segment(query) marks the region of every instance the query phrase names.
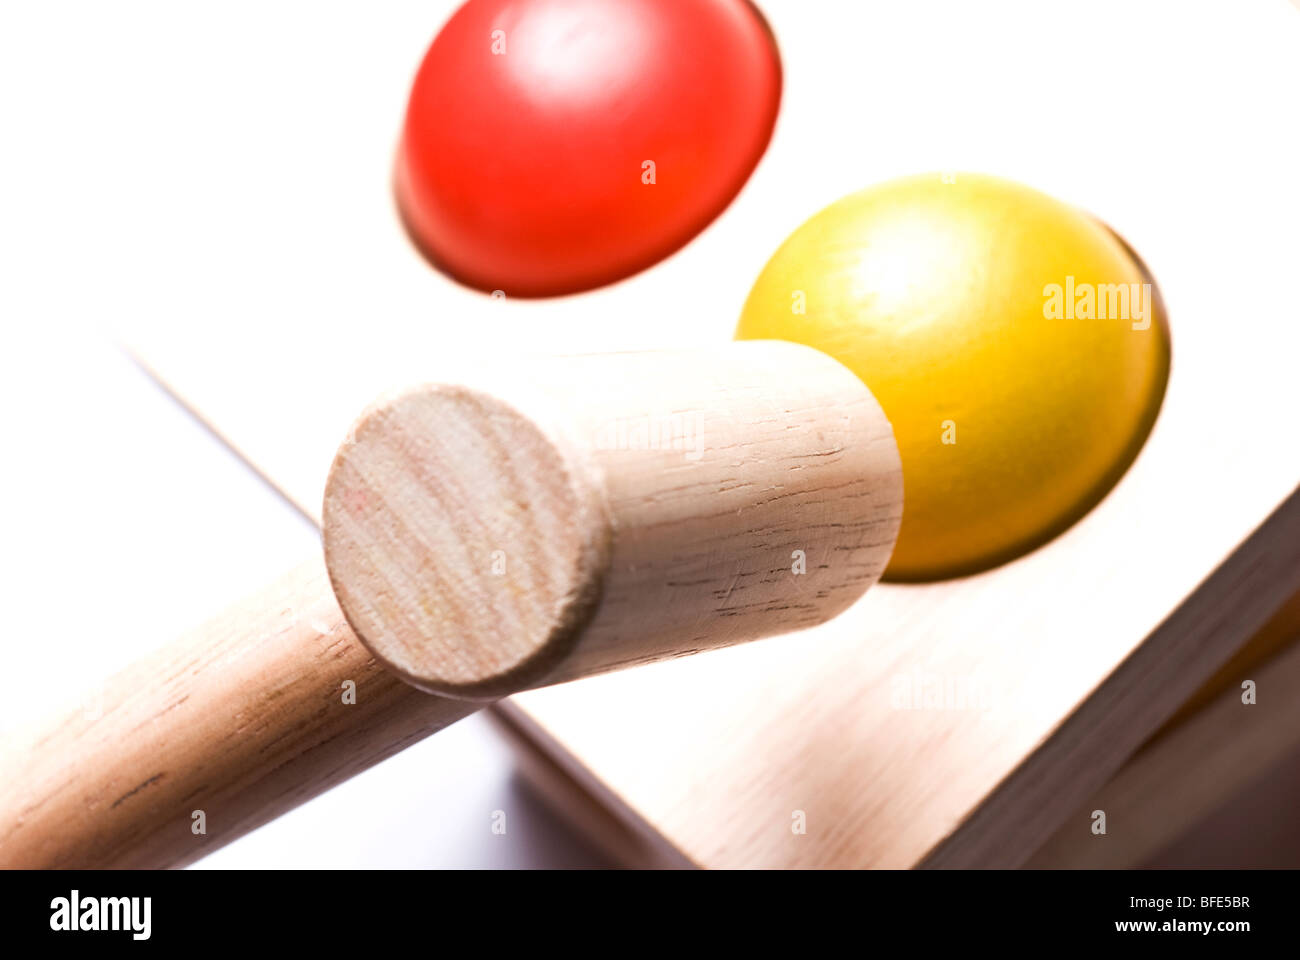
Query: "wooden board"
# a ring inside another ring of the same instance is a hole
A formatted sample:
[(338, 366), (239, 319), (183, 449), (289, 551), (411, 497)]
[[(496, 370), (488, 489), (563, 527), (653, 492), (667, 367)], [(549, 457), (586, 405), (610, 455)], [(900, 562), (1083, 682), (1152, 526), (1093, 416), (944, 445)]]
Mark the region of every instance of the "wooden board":
[[(1300, 755), (1300, 596), (1298, 592), (1112, 779), (1065, 822), (1027, 865), (1036, 868), (1120, 868), (1141, 866), (1267, 776), (1271, 782), (1294, 780), (1300, 772), (1294, 758)], [(1093, 833), (1094, 812), (1101, 810), (1107, 818), (1105, 834)], [(1277, 833), (1267, 824), (1258, 824), (1257, 834)], [(1247, 680), (1254, 685), (1248, 692), (1242, 688)], [(1196, 848), (1192, 842), (1182, 843), (1189, 851)]]
[[(77, 229), (59, 234), (74, 283), (56, 292), (51, 311), (94, 311), (113, 325), (144, 361), (305, 510), (314, 514), (331, 454), (354, 414), (393, 382), (450, 377), (511, 350), (562, 352), (671, 346), (727, 339), (753, 276), (788, 232), (825, 203), (872, 182), (913, 171), (979, 169), (1024, 181), (1091, 210), (1128, 239), (1155, 273), (1169, 308), (1175, 358), (1164, 409), (1144, 451), (1111, 496), (1070, 531), (1030, 556), (980, 576), (928, 586), (878, 588), (841, 619), (814, 632), (526, 695), (513, 702), (566, 765), (691, 862), (704, 865), (820, 866), (1013, 865), (1025, 861), (1300, 584), (1296, 503), (1297, 309), (1284, 282), (1300, 258), (1295, 91), (1300, 88), (1300, 16), (1286, 3), (1190, 8), (1183, 4), (764, 4), (784, 56), (787, 90), (770, 152), (731, 209), (680, 253), (638, 277), (590, 294), (547, 301), (492, 300), (458, 287), (425, 266), (399, 229), (387, 188), (391, 154), (410, 74), (448, 7), (395, 3), (368, 10), (288, 4), (235, 10), (216, 24), (159, 4), (85, 13), (84, 34), (70, 40), (82, 82), (61, 81), (36, 47), (31, 63), (65, 120), (24, 128), (42, 153), (60, 157), (97, 132), (96, 178), (49, 183), (29, 203), (83, 211)], [(146, 41), (161, 25), (193, 40), (172, 49)], [(790, 830), (800, 810), (808, 832)]]

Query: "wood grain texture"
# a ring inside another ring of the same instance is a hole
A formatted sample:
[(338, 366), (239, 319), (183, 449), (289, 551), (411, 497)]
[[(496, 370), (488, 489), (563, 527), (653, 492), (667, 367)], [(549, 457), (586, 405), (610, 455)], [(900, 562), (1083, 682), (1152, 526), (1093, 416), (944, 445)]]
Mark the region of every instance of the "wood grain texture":
[[(1278, 764), (1293, 755), (1300, 742), (1300, 645), (1286, 650), (1254, 672), (1261, 700), (1251, 707), (1242, 703), (1239, 691), (1228, 691), (1194, 717), (1145, 749), (1071, 816), (1026, 865), (1033, 868), (1132, 868), (1140, 865), (1181, 836), (1237, 792), (1262, 779)], [(1091, 834), (1092, 812), (1097, 809), (1106, 812), (1106, 836)]]
[(1074, 806), (1104, 782), (1226, 662), (1248, 642), (1300, 587), (1300, 492), (1299, 488), (1090, 695), (1053, 733), (1049, 739), (1012, 773), (966, 822), (925, 859), (925, 866), (1021, 866), (1061, 821), (1061, 812)]
[[(1077, 689), (1080, 667), (1112, 649), (1082, 624), (1055, 623), (1053, 634), (1024, 634), (1013, 610), (992, 608), (969, 592), (959, 609), (947, 610), (954, 585), (931, 588), (879, 586), (840, 619), (816, 630), (682, 664), (670, 664), (514, 697), (552, 757), (568, 757), (572, 774), (586, 767), (610, 802), (624, 806), (619, 819), (645, 822), (695, 865), (727, 867), (764, 866), (1010, 867), (1022, 865), (1081, 804), (1100, 787), (1300, 585), (1300, 499), (1297, 492), (1231, 558), (1132, 650), (1105, 670), (1095, 689)], [(673, 690), (676, 714), (657, 713), (653, 735), (640, 719), (663, 690)], [(598, 730), (581, 724), (580, 717), (604, 708), (613, 718)], [(953, 641), (970, 636), (996, 637), (997, 647)], [(1030, 739), (1056, 708), (1062, 712), (1039, 740)], [(795, 811), (805, 814), (807, 833), (791, 831)], [(928, 618), (920, 593), (933, 601)]]
[(710, 349), (564, 357), (497, 373), (491, 389), (437, 384), (402, 391), (370, 407), (339, 452), (326, 488), (323, 522), (326, 561), (343, 610), (368, 647), (410, 681), (437, 694), (483, 698), (730, 645), (825, 622), (853, 604), (881, 575), (896, 539), (902, 512), (902, 468), (889, 424), (869, 390), (843, 366), (813, 349), (789, 343), (755, 341)]
[[(24, 740), (9, 742), (0, 769), (0, 868), (159, 868), (183, 866), (474, 711), (476, 704), (430, 696), (414, 689), (381, 667), (352, 634), (332, 596), (321, 559), (313, 559), (237, 608), (114, 677), (86, 707)], [(345, 703), (345, 682), (355, 684), (355, 703)], [(196, 833), (195, 811), (203, 811), (205, 833)]]
[[(0, 803), (0, 866), (169, 866), (185, 864), (476, 709), (477, 703), (421, 692), (398, 677), (480, 698), (740, 642), (832, 617), (859, 598), (886, 565), (901, 517), (901, 474), (890, 426), (869, 392), (848, 370), (809, 348), (781, 343), (748, 343), (721, 350), (566, 359), (547, 371), (552, 389), (532, 392), (532, 417), (493, 394), (443, 384), (405, 391), (372, 407), (341, 447), (325, 503), (325, 565), (315, 560), (235, 611), (115, 677), (90, 715), (78, 712), (6, 757)], [(661, 401), (689, 424), (688, 443), (614, 443), (605, 427), (646, 425)], [(591, 404), (562, 399), (577, 382), (611, 400), (619, 383), (627, 403), (607, 405), (608, 423), (587, 419)], [(803, 374), (771, 388), (777, 371)]]
[[(1229, 17), (1187, 4), (1092, 3), (1084, 17), (1072, 5), (811, 4), (769, 0), (763, 4), (789, 66), (780, 121), (768, 154), (736, 202), (683, 252), (632, 280), (581, 296), (537, 302), (480, 297), (429, 270), (403, 237), (385, 193), (409, 75), (432, 31), (427, 10), (388, 5), (366, 18), (376, 42), (359, 54), (368, 68), (341, 79), (328, 58), (302, 64), (302, 75), (336, 93), (336, 120), (357, 133), (330, 153), (285, 127), (271, 93), (284, 87), (278, 60), (232, 114), (280, 137), (264, 159), (280, 167), (238, 180), (250, 206), (228, 221), (226, 198), (213, 195), (204, 220), (225, 226), (186, 239), (208, 243), (206, 260), (166, 231), (150, 231), (121, 257), (124, 276), (146, 248), (159, 276), (114, 321), (153, 369), (310, 515), (316, 513), (334, 449), (358, 409), (386, 386), (436, 377), (459, 380), (467, 363), (502, 363), (512, 352), (639, 350), (724, 343), (760, 267), (794, 227), (825, 204), (874, 182), (943, 165), (1009, 176), (1088, 210), (1127, 239), (1151, 268), (1167, 301), (1174, 357), (1165, 403), (1148, 443), (1117, 487), (1082, 522), (1033, 554), (983, 575), (920, 588), (881, 584), (833, 623), (801, 634), (512, 698), (546, 748), (701, 865), (914, 866), (953, 833), (1113, 675), (1290, 496), (1300, 475), (1300, 447), (1291, 436), (1300, 330), (1265, 278), (1291, 276), (1297, 257), (1299, 127), (1282, 123), (1300, 79), (1300, 22), (1287, 4), (1241, 5)], [(1265, 618), (1283, 586), (1259, 557), (1224, 609), (1198, 607), (1204, 630), (1156, 655), (1193, 663), (1172, 673), (1190, 693), (1194, 673), (1227, 659), (1238, 625), (1217, 629), (1227, 609)], [(1041, 122), (1103, 103), (1139, 103), (1145, 133), (1111, 151), (1069, 151)], [(1084, 62), (1113, 47), (1117, 24), (1145, 56), (1119, 70), (1061, 71), (1062, 57)], [(224, 286), (207, 283), (206, 264), (225, 261), (232, 236), (250, 253)], [(924, 708), (926, 691), (948, 689), (975, 695), (977, 709)], [(109, 49), (152, 55), (119, 12)], [(1044, 836), (1079, 805), (1060, 796), (1029, 831)], [(347, 44), (354, 25), (316, 10), (316, 29)], [(141, 151), (165, 149), (177, 136), (142, 122)], [(175, 307), (203, 287), (203, 311), (178, 324)], [(104, 311), (101, 292), (91, 285), (68, 309)], [(920, 693), (921, 709), (890, 707), (894, 686)], [(1052, 764), (1051, 774), (1088, 781), (1110, 773)], [(328, 229), (311, 226), (324, 194), (333, 196)], [(791, 810), (808, 813), (808, 834), (791, 834)], [(893, 37), (863, 59), (862, 36)], [(1228, 54), (1210, 71), (1201, 52), (1208, 45)], [(1250, 175), (1240, 175), (1241, 144), (1250, 145)], [(248, 310), (249, 290), (277, 310)], [(1163, 704), (1137, 711), (1158, 727)], [(1166, 681), (1159, 668), (1144, 675), (1157, 689)], [(915, 72), (918, 57), (945, 69)], [(136, 195), (155, 195), (142, 173)]]
[(324, 497), (322, 530), (326, 564), (343, 611), (364, 642), (391, 669), (426, 691), (479, 699), (498, 698), (547, 673), (570, 649), (597, 604), (609, 550), (609, 527), (596, 487), (577, 463), (533, 421), (494, 395), (457, 385), (436, 384), (407, 390), (368, 409), (335, 459)]
[[(1300, 748), (1300, 596), (1298, 592), (1110, 781), (1069, 817), (1026, 865), (1033, 868), (1133, 868), (1141, 865), (1242, 791), (1264, 780)], [(1106, 813), (1106, 835), (1092, 834), (1093, 812), (1100, 809)], [(1242, 682), (1253, 680), (1255, 703), (1244, 703)]]
[(1300, 591), (1290, 597), (1239, 650), (1210, 677), (1202, 686), (1151, 739), (1155, 741), (1181, 726), (1217, 700), (1229, 689), (1238, 690), (1241, 681), (1251, 677), (1255, 671), (1283, 651), (1300, 641)]

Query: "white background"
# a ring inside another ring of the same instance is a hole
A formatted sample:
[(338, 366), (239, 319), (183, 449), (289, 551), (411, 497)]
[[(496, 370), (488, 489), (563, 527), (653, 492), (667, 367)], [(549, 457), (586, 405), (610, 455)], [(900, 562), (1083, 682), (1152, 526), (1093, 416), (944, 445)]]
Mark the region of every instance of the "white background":
[[(313, 331), (338, 338), (366, 323), (382, 333), (462, 308), (462, 322), (427, 327), (428, 349), (483, 349), (485, 310), (502, 308), (499, 342), (604, 349), (727, 335), (747, 286), (765, 257), (799, 221), (846, 191), (895, 174), (938, 169), (982, 169), (1030, 182), (1092, 210), (1129, 235), (1168, 233), (1172, 216), (1188, 248), (1143, 247), (1158, 277), (1219, 272), (1247, 283), (1278, 283), (1276, 317), (1221, 317), (1223, 324), (1272, 322), (1295, 331), (1296, 221), (1267, 214), (1296, 204), (1298, 89), (1279, 89), (1300, 54), (1300, 16), (1283, 0), (1225, 3), (769, 3), (786, 60), (787, 95), (773, 147), (748, 188), (718, 224), (641, 280), (577, 300), (490, 306), (429, 272), (395, 230), (384, 173), (409, 77), (449, 3), (286, 3), (6, 3), (0, 10), (0, 588), (3, 618), (0, 724), (26, 723), (316, 550), (316, 532), (142, 374), (113, 343), (123, 329), (188, 351), (194, 370), (236, 397), (246, 381), (262, 407), (272, 365), (295, 353), (313, 370)], [(517, 789), (503, 744), (473, 717), (208, 858), (208, 866), (480, 866), (600, 862)], [(293, 444), (327, 451), (337, 427), (329, 418), (267, 435), (259, 460), (285, 449), (284, 471), (306, 461)], [(829, 98), (815, 77), (861, 63), (861, 87)], [(1222, 363), (1283, 366), (1284, 356), (1252, 357), (1250, 343), (1224, 336)], [(1279, 407), (1276, 374), (1254, 385), (1262, 406)], [(509, 813), (507, 837), (488, 831), (494, 809)], [(650, 318), (644, 303), (677, 307)]]

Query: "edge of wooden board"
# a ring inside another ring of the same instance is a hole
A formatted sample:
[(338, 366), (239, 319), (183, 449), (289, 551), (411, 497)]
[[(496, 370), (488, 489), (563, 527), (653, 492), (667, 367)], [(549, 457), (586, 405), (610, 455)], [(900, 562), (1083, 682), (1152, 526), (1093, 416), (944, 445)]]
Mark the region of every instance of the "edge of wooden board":
[[(1243, 649), (1103, 787), (1063, 823), (1026, 865), (1033, 868), (1130, 868), (1140, 866), (1175, 842), (1190, 849), (1197, 846), (1181, 840), (1202, 821), (1261, 779), (1281, 772), (1289, 756), (1300, 748), (1300, 595), (1298, 591)], [(1106, 833), (1093, 834), (1093, 815), (1098, 809), (1106, 815)], [(1254, 701), (1248, 705), (1243, 700), (1242, 680), (1255, 680)], [(1185, 707), (1199, 707), (1185, 716)]]
[(512, 749), (520, 773), (552, 810), (619, 866), (639, 869), (695, 869), (699, 867), (651, 826), (543, 730), (517, 705), (508, 700), (493, 705), (486, 713)]
[(1300, 589), (1300, 492), (1298, 488), (1128, 657), (1105, 680), (961, 825), (920, 863), (924, 867), (1020, 866), (1043, 845), (1069, 814), (1105, 784), (1160, 726), (1165, 722)]
[[(1300, 492), (1298, 488), (1125, 659), (1014, 769), (949, 833), (938, 840), (914, 866), (925, 868), (1002, 868), (1046, 865), (1038, 854), (1070, 815), (1113, 778), (1124, 777), (1127, 763), (1160, 731), (1173, 738), (1206, 722), (1204, 709), (1170, 730), (1168, 723), (1216, 671), (1222, 669), (1300, 589)], [(505, 728), (546, 759), (544, 794), (558, 804), (581, 809), (585, 793), (610, 814), (590, 829), (593, 821), (579, 814), (573, 823), (626, 867), (646, 867), (692, 863), (673, 843), (671, 832), (662, 833), (626, 798), (602, 781), (525, 709), (509, 701), (496, 708)], [(838, 868), (855, 864), (827, 863)], [(533, 766), (524, 775), (539, 773)]]

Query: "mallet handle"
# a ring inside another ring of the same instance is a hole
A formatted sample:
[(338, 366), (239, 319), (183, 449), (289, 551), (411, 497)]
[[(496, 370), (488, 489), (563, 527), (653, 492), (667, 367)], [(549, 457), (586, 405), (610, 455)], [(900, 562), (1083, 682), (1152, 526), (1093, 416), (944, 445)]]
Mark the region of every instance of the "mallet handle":
[(528, 688), (796, 629), (830, 619), (851, 604), (881, 575), (901, 518), (902, 480), (892, 430), (872, 395), (850, 372), (823, 354), (794, 344), (750, 342), (706, 350), (562, 359), (531, 377), (507, 377), (494, 386), (432, 385), (402, 391), (368, 409), (335, 460), (324, 503), (324, 553), (250, 601), (112, 679), (97, 702), (15, 749), (0, 779), (0, 867), (168, 867), (186, 864), (477, 709), (482, 702)]
[(313, 558), (242, 604), (114, 677), (93, 701), (22, 745), (14, 744), (0, 780), (0, 868), (162, 868), (186, 865), (475, 710), (480, 704), (426, 695), (379, 666), (346, 623), (330, 588), (322, 559)]

